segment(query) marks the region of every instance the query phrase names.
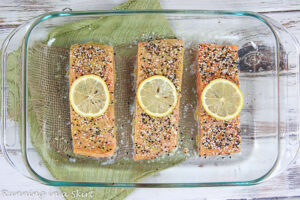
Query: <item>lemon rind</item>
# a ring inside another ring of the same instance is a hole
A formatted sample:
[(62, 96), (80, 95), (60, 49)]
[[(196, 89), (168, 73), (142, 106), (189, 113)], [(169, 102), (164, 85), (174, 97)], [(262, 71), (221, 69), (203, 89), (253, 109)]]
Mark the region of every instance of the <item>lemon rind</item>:
[[(201, 96), (201, 102), (204, 109), (207, 113), (218, 120), (227, 121), (236, 118), (240, 113), (243, 107), (244, 103), (244, 98), (243, 94), (238, 86), (234, 83), (226, 79), (219, 78), (212, 81), (203, 89)], [(209, 89), (215, 84), (220, 81), (229, 83), (231, 85), (238, 91), (239, 91), (238, 94), (240, 95), (241, 99), (241, 103), (236, 112), (232, 115), (227, 116), (225, 117), (221, 117), (210, 111), (206, 105), (204, 101), (205, 97), (205, 94), (207, 91)]]
[[(108, 108), (109, 106), (110, 98), (109, 91), (107, 85), (104, 80), (100, 77), (96, 75), (85, 75), (80, 77), (74, 81), (70, 88), (69, 96), (69, 100), (71, 104), (71, 105), (75, 112), (84, 117), (98, 117), (104, 114)], [(104, 91), (105, 91), (107, 97), (104, 108), (99, 111), (99, 112), (94, 114), (90, 113), (85, 113), (79, 110), (78, 108), (73, 101), (72, 94), (74, 92), (76, 85), (78, 85), (80, 81), (81, 81), (85, 79), (89, 79), (87, 78), (92, 78), (96, 80), (101, 82), (104, 87)]]
[[(173, 111), (177, 104), (178, 99), (177, 95), (177, 91), (175, 86), (174, 85), (167, 77), (160, 75), (156, 75), (149, 77), (142, 81), (139, 86), (137, 92), (137, 100), (139, 104), (144, 111), (145, 112), (149, 115), (153, 117), (163, 117), (168, 115)], [(140, 92), (143, 85), (153, 79), (158, 78), (163, 79), (170, 83), (171, 86), (175, 92), (175, 100), (172, 106), (168, 111), (162, 114), (155, 113), (151, 112), (149, 112), (142, 102), (140, 95)]]

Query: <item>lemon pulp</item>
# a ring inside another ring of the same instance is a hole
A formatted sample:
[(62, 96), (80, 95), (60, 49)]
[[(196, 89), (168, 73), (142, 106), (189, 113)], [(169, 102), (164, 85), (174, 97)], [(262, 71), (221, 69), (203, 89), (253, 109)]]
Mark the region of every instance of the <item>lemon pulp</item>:
[(162, 117), (167, 115), (170, 114), (176, 105), (177, 101), (177, 94), (176, 89), (173, 83), (167, 78), (163, 76), (159, 75), (155, 75), (150, 77), (146, 79), (139, 85), (137, 93), (137, 99), (139, 104), (144, 111), (151, 116), (158, 117)]
[(70, 102), (75, 112), (84, 117), (96, 117), (102, 115), (107, 109), (109, 105), (109, 92), (106, 84), (104, 80), (98, 76), (94, 75), (86, 75), (82, 76), (75, 80), (71, 86), (69, 96)]
[(238, 86), (234, 83), (226, 79), (215, 79), (208, 84), (204, 89), (201, 95), (201, 99), (203, 107), (208, 114), (215, 118), (219, 120), (229, 120), (234, 118), (241, 112), (244, 102), (244, 98), (242, 93)]

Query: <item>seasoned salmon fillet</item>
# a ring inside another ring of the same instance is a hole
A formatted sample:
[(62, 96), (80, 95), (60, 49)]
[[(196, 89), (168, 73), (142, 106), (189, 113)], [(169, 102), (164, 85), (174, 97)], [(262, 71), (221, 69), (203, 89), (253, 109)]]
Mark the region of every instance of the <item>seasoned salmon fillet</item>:
[(152, 159), (160, 155), (173, 150), (177, 147), (179, 128), (179, 102), (181, 94), (181, 87), (183, 67), (183, 56), (184, 50), (182, 41), (175, 39), (167, 39), (163, 40), (158, 40), (147, 42), (138, 43), (137, 67), (136, 82), (136, 90), (142, 81), (154, 75), (161, 75), (167, 77), (174, 84), (177, 91), (177, 104), (171, 113), (163, 117), (153, 117), (147, 114), (137, 102), (135, 107), (134, 126), (134, 143), (135, 147), (134, 154), (134, 160)]
[(70, 104), (71, 127), (73, 146), (73, 153), (93, 157), (108, 157), (113, 155), (116, 147), (115, 116), (114, 109), (114, 85), (115, 79), (114, 70), (113, 47), (90, 43), (88, 44), (76, 44), (71, 46), (70, 51), (69, 87), (71, 87), (72, 83), (79, 77), (92, 74), (101, 77), (106, 82), (110, 96), (110, 103), (104, 114), (98, 117), (83, 117), (75, 112)]
[(238, 61), (238, 46), (233, 45), (199, 44), (197, 75), (197, 101), (198, 103), (197, 108), (198, 134), (200, 156), (209, 156), (229, 154), (233, 153), (240, 152), (241, 137), (240, 124), (240, 117), (239, 115), (234, 119), (227, 121), (218, 120), (207, 114), (202, 106), (201, 99), (201, 94), (203, 90), (210, 81), (220, 78), (227, 79), (233, 82), (239, 86), (239, 71), (237, 67)]

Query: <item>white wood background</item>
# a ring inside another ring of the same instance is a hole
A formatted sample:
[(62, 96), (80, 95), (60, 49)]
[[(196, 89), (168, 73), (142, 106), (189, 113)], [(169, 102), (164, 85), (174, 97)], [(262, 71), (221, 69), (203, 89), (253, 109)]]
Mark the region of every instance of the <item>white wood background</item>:
[[(267, 182), (256, 186), (238, 187), (197, 188), (175, 189), (137, 189), (126, 199), (131, 200), (146, 200), (150, 199), (179, 200), (222, 199), (242, 199), (265, 198), (269, 199), (285, 198), (300, 199), (300, 155), (296, 161), (291, 165), (288, 170)], [(276, 20), (286, 27), (300, 42), (300, 0), (217, 0), (161, 0), (163, 8), (170, 9), (213, 9), (236, 10), (248, 10), (262, 13)], [(29, 19), (41, 14), (48, 12), (61, 10), (65, 8), (70, 8), (73, 10), (101, 10), (108, 9), (126, 0), (88, 0), (84, 1), (68, 0), (0, 0), (0, 45), (6, 36), (15, 28)], [(53, 195), (55, 191), (59, 191), (58, 188), (41, 185), (24, 177), (14, 170), (5, 160), (0, 151), (0, 199), (6, 200), (17, 199), (15, 200), (52, 199), (63, 199), (61, 195)]]

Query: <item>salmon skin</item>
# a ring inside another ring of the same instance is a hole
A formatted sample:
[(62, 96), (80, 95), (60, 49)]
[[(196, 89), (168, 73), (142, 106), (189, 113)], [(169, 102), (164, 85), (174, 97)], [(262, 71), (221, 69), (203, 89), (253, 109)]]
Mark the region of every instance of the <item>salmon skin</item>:
[(178, 94), (177, 98), (178, 100), (176, 105), (172, 112), (166, 116), (162, 117), (153, 117), (144, 112), (137, 101), (135, 108), (134, 125), (134, 160), (139, 160), (152, 159), (160, 155), (173, 150), (177, 147), (179, 128), (179, 102), (181, 94), (181, 88), (183, 65), (183, 56), (184, 50), (182, 41), (175, 39), (165, 39), (139, 43), (138, 46), (137, 65), (136, 84), (136, 90), (142, 81), (154, 75), (161, 75), (167, 77), (175, 86)]
[(91, 44), (76, 44), (71, 46), (70, 51), (69, 87), (71, 87), (72, 83), (79, 77), (92, 74), (101, 77), (106, 82), (110, 96), (110, 104), (104, 114), (98, 117), (85, 117), (81, 116), (75, 112), (70, 104), (71, 127), (73, 146), (73, 152), (76, 154), (94, 157), (108, 157), (113, 155), (116, 147), (116, 135), (114, 123), (115, 123), (114, 102), (114, 85), (115, 79), (114, 70), (113, 47), (89, 43)]
[(197, 103), (198, 139), (200, 156), (211, 156), (228, 154), (240, 152), (241, 139), (240, 122), (240, 117), (239, 115), (234, 119), (227, 121), (218, 120), (207, 114), (202, 105), (201, 100), (201, 94), (203, 90), (210, 81), (220, 78), (230, 80), (239, 86), (239, 71), (237, 67), (238, 61), (238, 46), (234, 45), (199, 44), (197, 75)]

